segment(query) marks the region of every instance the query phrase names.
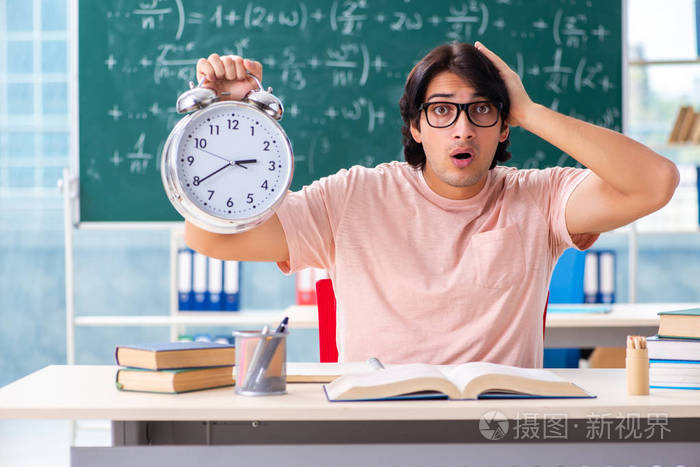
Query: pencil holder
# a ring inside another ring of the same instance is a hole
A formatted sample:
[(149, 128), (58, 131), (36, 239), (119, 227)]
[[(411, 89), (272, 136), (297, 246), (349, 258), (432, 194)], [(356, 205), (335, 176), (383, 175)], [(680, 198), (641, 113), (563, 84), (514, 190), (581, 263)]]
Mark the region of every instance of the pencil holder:
[(257, 331), (234, 331), (236, 352), (235, 379), (235, 394), (247, 396), (260, 396), (286, 394), (286, 337), (289, 332), (265, 333)]
[(646, 348), (628, 348), (626, 350), (626, 371), (627, 391), (628, 395), (649, 395), (649, 363), (648, 352)]

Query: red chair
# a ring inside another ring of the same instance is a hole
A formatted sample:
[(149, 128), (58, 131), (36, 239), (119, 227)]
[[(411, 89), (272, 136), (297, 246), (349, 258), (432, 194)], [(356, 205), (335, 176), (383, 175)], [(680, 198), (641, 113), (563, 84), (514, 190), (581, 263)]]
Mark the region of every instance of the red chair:
[[(318, 317), (319, 338), (320, 362), (338, 362), (338, 352), (336, 342), (336, 303), (335, 296), (331, 279), (323, 279), (316, 282)], [(547, 308), (549, 297), (549, 292), (548, 295), (543, 316), (543, 340), (544, 338)]]
[(320, 362), (338, 362), (338, 352), (336, 342), (336, 303), (335, 296), (331, 279), (323, 279), (316, 282), (318, 317), (319, 336)]

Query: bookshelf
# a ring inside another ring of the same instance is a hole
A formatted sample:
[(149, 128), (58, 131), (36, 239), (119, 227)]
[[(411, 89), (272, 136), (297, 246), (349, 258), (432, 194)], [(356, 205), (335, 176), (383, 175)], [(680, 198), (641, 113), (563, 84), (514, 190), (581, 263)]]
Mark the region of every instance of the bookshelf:
[(665, 59), (643, 60), (640, 59), (636, 60), (629, 60), (627, 65), (634, 66), (644, 66), (683, 65), (691, 65), (700, 64), (700, 58), (690, 58), (688, 59)]
[(316, 328), (318, 324), (316, 306), (292, 306), (282, 310), (266, 310), (223, 312), (179, 312), (173, 316), (165, 315), (143, 316), (106, 315), (94, 316), (81, 316), (75, 317), (74, 322), (76, 326), (188, 326), (241, 326), (267, 324), (276, 326), (285, 316), (291, 316), (290, 327), (295, 328)]

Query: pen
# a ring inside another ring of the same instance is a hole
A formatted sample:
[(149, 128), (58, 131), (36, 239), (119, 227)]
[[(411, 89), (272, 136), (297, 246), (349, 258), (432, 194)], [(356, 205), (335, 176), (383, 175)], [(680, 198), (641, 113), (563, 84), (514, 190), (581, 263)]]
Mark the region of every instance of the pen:
[(284, 318), (279, 325), (275, 332), (276, 333), (280, 333), (285, 331), (288, 323), (289, 318), (288, 317), (284, 317)]
[(244, 372), (247, 376), (244, 382), (243, 387), (244, 390), (248, 390), (250, 383), (250, 375), (253, 374), (249, 371), (255, 368), (259, 365), (259, 361), (263, 350), (266, 339), (266, 334), (268, 334), (270, 330), (269, 326), (265, 325), (261, 332), (262, 335), (256, 346), (252, 356), (248, 364), (248, 372)]
[(251, 367), (252, 379), (248, 380), (247, 388), (254, 390), (259, 387), (281, 340), (281, 337), (277, 337), (277, 335), (285, 332), (288, 322), (288, 317), (285, 317), (277, 328), (269, 343), (266, 338), (264, 344), (265, 346), (259, 364), (255, 367)]

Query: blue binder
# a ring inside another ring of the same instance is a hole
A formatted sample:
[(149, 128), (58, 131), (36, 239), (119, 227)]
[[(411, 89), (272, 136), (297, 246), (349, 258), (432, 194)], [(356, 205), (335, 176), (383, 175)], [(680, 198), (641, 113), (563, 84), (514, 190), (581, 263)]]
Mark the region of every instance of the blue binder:
[(599, 280), (598, 297), (598, 303), (615, 303), (615, 289), (616, 287), (615, 272), (616, 255), (614, 251), (610, 250), (600, 250), (598, 253), (598, 276)]
[(590, 304), (599, 302), (599, 256), (597, 251), (589, 251), (585, 253), (585, 261), (583, 285), (584, 297), (584, 303)]
[(223, 261), (221, 260), (209, 257), (208, 260), (208, 271), (207, 292), (206, 303), (207, 301), (209, 311), (219, 311), (223, 310), (223, 304), (222, 300), (223, 296)]
[(586, 252), (584, 280), (583, 286), (584, 290), (584, 303), (601, 303), (608, 304), (615, 303), (616, 299), (616, 253), (611, 250), (598, 250)]
[(549, 303), (582, 303), (584, 298), (584, 270), (586, 254), (570, 247), (562, 255), (559, 259), (554, 269), (550, 283), (549, 294)]
[(239, 273), (240, 265), (238, 261), (224, 261), (223, 274), (223, 310), (228, 311), (238, 311), (239, 309), (240, 290)]
[[(566, 304), (585, 303), (613, 303), (615, 299), (615, 252), (610, 250), (591, 251), (583, 252), (571, 248), (566, 250), (560, 258), (554, 270), (550, 286), (550, 295), (549, 304), (562, 303)], [(545, 349), (543, 367), (548, 368), (577, 368), (580, 356), (580, 350), (576, 348), (568, 349)], [(595, 310), (601, 312), (609, 311), (609, 307)]]
[(199, 253), (195, 252), (193, 254), (193, 276), (192, 286), (194, 297), (193, 310), (198, 311), (203, 311), (208, 309), (207, 290), (207, 257)]
[(193, 309), (194, 305), (194, 296), (192, 288), (192, 250), (186, 248), (178, 250), (178, 309), (182, 311), (188, 311)]
[[(554, 269), (550, 283), (549, 304), (558, 303), (582, 303), (584, 299), (584, 268), (588, 266), (586, 253), (569, 247), (560, 257)], [(543, 354), (543, 368), (578, 368), (580, 353), (579, 348), (545, 348)]]

